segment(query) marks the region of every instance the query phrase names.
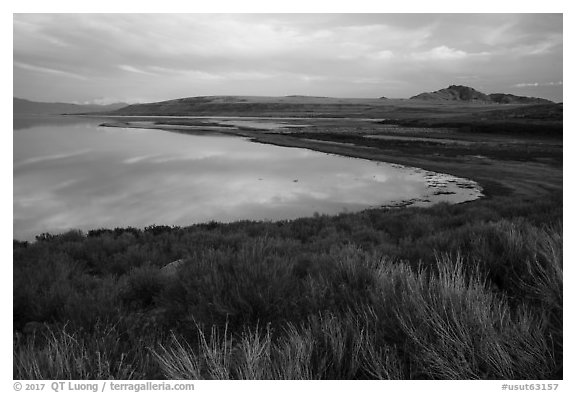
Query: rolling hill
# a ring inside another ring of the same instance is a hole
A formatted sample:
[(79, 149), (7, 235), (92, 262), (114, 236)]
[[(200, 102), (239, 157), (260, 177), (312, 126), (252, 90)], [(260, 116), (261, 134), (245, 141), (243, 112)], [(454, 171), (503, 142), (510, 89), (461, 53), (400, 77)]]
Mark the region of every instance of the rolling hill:
[(99, 112), (116, 110), (126, 106), (128, 104), (122, 103), (118, 103), (106, 105), (85, 105), (66, 103), (59, 103), (39, 102), (13, 97), (13, 114), (26, 114), (43, 115), (66, 114), (73, 114)]
[(554, 104), (550, 101), (539, 98), (523, 97), (510, 94), (485, 94), (470, 87), (452, 85), (447, 88), (429, 93), (423, 93), (408, 99), (370, 98), (337, 98), (296, 95), (280, 97), (252, 96), (197, 96), (150, 103), (129, 105), (118, 110), (106, 112), (105, 115), (128, 116), (248, 116), (293, 117), (351, 117), (378, 118), (395, 117), (399, 112), (411, 118), (416, 113), (427, 115), (433, 113), (474, 112), (500, 108), (502, 103), (514, 106), (541, 104)]

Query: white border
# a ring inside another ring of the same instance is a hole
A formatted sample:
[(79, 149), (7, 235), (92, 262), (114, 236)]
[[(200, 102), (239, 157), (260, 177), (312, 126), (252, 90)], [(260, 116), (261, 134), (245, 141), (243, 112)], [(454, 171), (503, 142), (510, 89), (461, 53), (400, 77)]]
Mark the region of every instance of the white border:
[[(574, 194), (572, 174), (576, 168), (573, 151), (575, 130), (570, 99), (573, 88), (571, 70), (576, 70), (573, 59), (575, 17), (569, 1), (554, 0), (522, 2), (488, 0), (472, 3), (460, 0), (437, 1), (415, 0), (397, 2), (362, 0), (346, 1), (327, 1), (295, 0), (280, 2), (249, 0), (213, 0), (206, 2), (197, 2), (190, 0), (164, 0), (160, 2), (124, 2), (109, 0), (89, 2), (53, 0), (49, 1), (31, 0), (12, 1), (2, 5), (2, 53), (7, 57), (13, 41), (12, 13), (93, 12), (236, 12), (240, 13), (285, 12), (319, 12), (356, 13), (360, 12), (413, 13), (463, 12), (470, 13), (501, 13), (505, 12), (544, 13), (564, 13), (564, 69), (569, 71), (564, 76), (564, 105), (568, 105), (565, 118), (565, 153), (564, 172), (568, 175), (564, 187), (564, 230), (566, 263), (565, 270), (566, 285), (564, 303), (565, 336), (564, 341), (564, 381), (560, 381), (559, 392), (576, 391), (575, 377), (573, 372), (574, 340), (570, 333), (575, 330), (574, 317), (574, 267), (571, 266), (574, 260), (574, 208), (569, 197)], [(383, 382), (361, 381), (292, 382), (288, 381), (234, 382), (215, 382), (201, 381), (196, 383), (196, 391), (212, 391), (221, 389), (252, 392), (292, 392), (296, 389), (323, 389), (330, 392), (371, 391), (381, 391), (387, 388), (391, 391), (466, 392), (492, 392), (501, 391), (501, 381), (393, 381)], [(2, 178), (11, 183), (2, 192), (2, 224), (0, 228), (0, 243), (6, 271), (3, 275), (2, 310), (5, 314), (0, 350), (2, 362), (1, 386), (5, 392), (13, 391), (12, 365), (12, 266), (11, 249), (12, 227), (12, 131), (7, 119), (11, 119), (12, 99), (4, 92), (0, 106), (4, 110), (2, 138)], [(12, 65), (5, 60), (2, 64), (2, 87), (12, 86)]]

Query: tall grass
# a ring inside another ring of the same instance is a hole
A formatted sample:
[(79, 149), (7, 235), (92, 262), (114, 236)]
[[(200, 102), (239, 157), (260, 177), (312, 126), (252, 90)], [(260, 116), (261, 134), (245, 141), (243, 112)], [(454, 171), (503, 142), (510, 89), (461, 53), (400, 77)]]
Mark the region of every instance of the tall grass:
[[(547, 201), (483, 201), (467, 206), (440, 205), (427, 209), (367, 212), (333, 217), (320, 216), (291, 222), (212, 224), (183, 228), (153, 227), (140, 231), (133, 228), (43, 237), (33, 244), (14, 244), (14, 377), (24, 379), (156, 378), (185, 379), (541, 379), (562, 378), (562, 240), (561, 203), (552, 197)], [(160, 274), (160, 267), (178, 258), (186, 262), (172, 279)]]
[(198, 346), (193, 349), (184, 339), (173, 336), (172, 341), (165, 346), (160, 344), (153, 352), (167, 378), (176, 379), (305, 379), (402, 378), (399, 360), (390, 348), (376, 347), (370, 335), (356, 321), (350, 326), (351, 316), (337, 316), (330, 313), (311, 318), (309, 322), (299, 327), (289, 324), (281, 335), (274, 337), (269, 329), (247, 329), (236, 339), (231, 335), (219, 335), (213, 327), (208, 340), (200, 329), (198, 333), (201, 337)]
[(438, 259), (438, 274), (427, 277), (424, 272), (406, 274), (403, 283), (402, 302), (397, 303), (396, 316), (406, 336), (409, 350), (420, 355), (413, 358), (413, 373), (421, 377), (447, 379), (463, 379), (494, 378), (515, 379), (534, 371), (542, 378), (551, 373), (555, 365), (550, 361), (551, 355), (540, 321), (524, 309), (513, 310), (503, 298), (491, 292), (480, 274), (467, 276), (464, 272), (463, 261), (458, 255), (454, 260), (444, 256)]
[(19, 338), (23, 342), (17, 342), (14, 349), (14, 379), (123, 379), (144, 378), (143, 371), (149, 367), (150, 357), (143, 349), (134, 348), (129, 351), (124, 344), (120, 342), (121, 338), (114, 326), (97, 325), (96, 329), (99, 333), (89, 334), (84, 334), (80, 331), (74, 333), (68, 332), (66, 325), (59, 330), (49, 329), (39, 335), (26, 338)]
[[(465, 262), (461, 256), (452, 257), (442, 255), (437, 257), (437, 273), (423, 269), (415, 271), (404, 263), (394, 264), (381, 260), (372, 264), (373, 286), (371, 290), (371, 303), (364, 312), (349, 311), (340, 314), (326, 313), (311, 317), (298, 327), (291, 324), (276, 341), (269, 332), (244, 331), (237, 342), (226, 334), (218, 336), (213, 329), (208, 341), (202, 332), (200, 342), (195, 350), (174, 337), (172, 345), (155, 354), (168, 378), (215, 378), (268, 379), (328, 378), (333, 379), (372, 378), (503, 379), (519, 379), (529, 375), (538, 379), (546, 378), (554, 374), (557, 366), (543, 318), (525, 307), (511, 308), (505, 298), (491, 291), (481, 273), (476, 269), (474, 273), (465, 273)], [(338, 263), (341, 274), (346, 277), (364, 275), (362, 260), (355, 265), (348, 263)], [(395, 329), (395, 336), (404, 336), (400, 343), (387, 343), (388, 334), (381, 329)], [(401, 344), (402, 354), (395, 348)]]

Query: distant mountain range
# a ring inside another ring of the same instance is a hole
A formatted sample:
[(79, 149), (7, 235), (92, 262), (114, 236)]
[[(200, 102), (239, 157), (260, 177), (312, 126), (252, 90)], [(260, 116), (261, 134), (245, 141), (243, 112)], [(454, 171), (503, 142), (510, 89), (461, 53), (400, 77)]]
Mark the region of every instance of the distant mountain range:
[(203, 96), (182, 98), (164, 101), (130, 105), (122, 103), (107, 105), (82, 105), (66, 103), (56, 103), (36, 102), (14, 97), (14, 114), (86, 114), (97, 113), (105, 115), (129, 116), (144, 115), (183, 116), (187, 115), (200, 116), (244, 116), (349, 117), (365, 117), (370, 118), (387, 117), (395, 111), (397, 107), (419, 107), (424, 103), (437, 104), (454, 104), (458, 105), (483, 104), (473, 106), (479, 109), (502, 104), (522, 105), (555, 104), (551, 101), (540, 98), (518, 96), (511, 94), (485, 94), (467, 86), (452, 85), (447, 88), (432, 92), (422, 93), (408, 99), (368, 98), (339, 98), (296, 95), (280, 97), (252, 96)]
[(369, 98), (339, 98), (304, 96), (299, 95), (280, 97), (250, 96), (207, 96), (189, 97), (164, 101), (130, 105), (116, 111), (112, 111), (105, 114), (133, 116), (139, 115), (190, 116), (206, 116), (210, 115), (233, 116), (265, 116), (360, 117), (386, 117), (393, 112), (395, 107), (403, 107), (420, 106), (424, 103), (455, 104), (463, 105), (480, 104), (477, 108), (510, 104), (517, 105), (554, 104), (553, 102), (539, 98), (523, 97), (510, 94), (484, 94), (470, 87), (452, 85), (447, 88), (433, 92), (420, 94), (409, 99)]
[(458, 85), (452, 85), (447, 88), (431, 92), (427, 92), (419, 94), (410, 98), (412, 100), (441, 101), (451, 101), (470, 102), (487, 103), (510, 104), (550, 104), (554, 102), (545, 99), (532, 97), (518, 96), (511, 94), (498, 93), (494, 94), (486, 94), (478, 91), (470, 87)]
[(13, 97), (13, 114), (33, 114), (37, 115), (68, 114), (73, 114), (99, 112), (114, 111), (129, 105), (124, 103), (117, 103), (106, 105), (99, 105), (93, 104), (89, 105), (85, 105), (66, 103), (59, 103), (37, 102)]

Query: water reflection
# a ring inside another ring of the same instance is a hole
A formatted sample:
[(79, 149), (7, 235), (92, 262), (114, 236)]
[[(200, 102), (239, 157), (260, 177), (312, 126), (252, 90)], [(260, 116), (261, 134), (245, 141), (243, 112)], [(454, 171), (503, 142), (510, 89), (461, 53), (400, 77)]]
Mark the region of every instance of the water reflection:
[[(14, 238), (29, 239), (42, 232), (60, 232), (71, 228), (90, 229), (101, 227), (132, 226), (140, 227), (153, 224), (184, 225), (212, 220), (231, 221), (242, 219), (287, 219), (311, 215), (315, 212), (331, 214), (417, 198), (422, 203), (444, 200), (455, 202), (476, 198), (479, 192), (474, 189), (459, 189), (453, 177), (432, 178), (428, 172), (305, 150), (258, 144), (237, 137), (185, 135), (155, 130), (98, 127), (99, 119), (79, 119), (83, 121), (56, 125), (46, 123), (18, 130), (14, 135)], [(447, 192), (443, 194), (434, 195), (440, 187)]]
[(49, 125), (56, 126), (67, 126), (84, 124), (87, 122), (93, 122), (96, 120), (92, 120), (78, 116), (66, 116), (44, 115), (15, 114), (14, 114), (13, 117), (13, 130), (18, 130)]

